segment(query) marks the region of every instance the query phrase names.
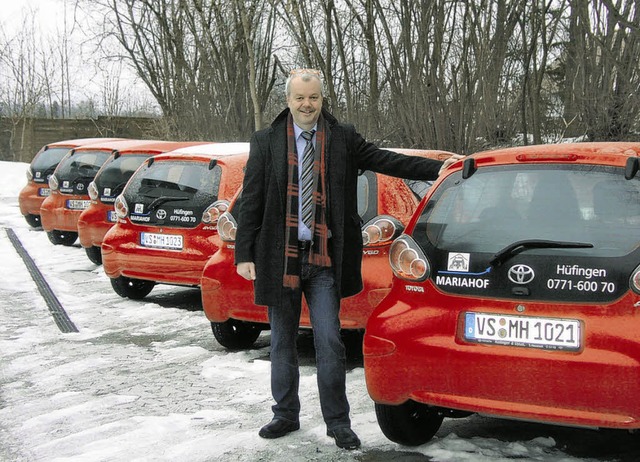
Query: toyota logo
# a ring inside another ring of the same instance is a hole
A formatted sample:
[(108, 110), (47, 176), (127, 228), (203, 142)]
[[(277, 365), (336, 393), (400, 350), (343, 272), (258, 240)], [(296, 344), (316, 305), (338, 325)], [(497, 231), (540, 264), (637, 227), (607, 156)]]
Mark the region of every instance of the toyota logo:
[(159, 209), (156, 213), (156, 218), (160, 220), (161, 220), (165, 219), (167, 214), (165, 210), (163, 209)]
[(508, 272), (508, 277), (511, 282), (518, 284), (528, 284), (534, 279), (535, 275), (534, 271), (531, 267), (522, 264), (518, 264), (511, 267)]

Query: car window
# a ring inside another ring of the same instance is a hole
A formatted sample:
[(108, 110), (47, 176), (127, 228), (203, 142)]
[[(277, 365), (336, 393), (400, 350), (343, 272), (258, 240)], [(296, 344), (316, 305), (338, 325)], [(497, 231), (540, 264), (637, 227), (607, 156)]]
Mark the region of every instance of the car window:
[(131, 180), (124, 192), (126, 200), (144, 204), (149, 204), (160, 198), (163, 203), (174, 203), (203, 210), (216, 200), (222, 171), (218, 164), (209, 170), (209, 164), (202, 162), (174, 161), (159, 161), (143, 167)]
[(52, 170), (48, 173), (52, 173), (57, 165), (65, 155), (69, 152), (70, 148), (66, 147), (60, 148), (51, 148), (41, 152), (33, 159), (31, 166), (34, 171), (45, 171), (49, 169)]
[(96, 178), (96, 185), (101, 196), (116, 196), (121, 193), (126, 183), (137, 169), (151, 154), (142, 154), (122, 155), (105, 165), (100, 173)]
[(571, 249), (566, 252), (585, 253), (592, 255), (612, 256), (625, 255), (637, 247), (640, 234), (640, 183), (639, 179), (625, 180), (622, 170), (609, 167), (570, 165), (541, 165), (481, 169), (464, 181), (456, 174), (442, 184), (422, 214), (416, 233), (418, 238), (426, 238), (429, 244), (441, 249), (455, 250), (461, 252), (495, 252), (519, 240), (538, 239), (587, 243), (593, 244), (593, 249)]
[(56, 174), (60, 179), (67, 180), (83, 179), (88, 178), (93, 179), (102, 165), (110, 155), (110, 152), (104, 151), (82, 151), (76, 153), (62, 161), (56, 170)]

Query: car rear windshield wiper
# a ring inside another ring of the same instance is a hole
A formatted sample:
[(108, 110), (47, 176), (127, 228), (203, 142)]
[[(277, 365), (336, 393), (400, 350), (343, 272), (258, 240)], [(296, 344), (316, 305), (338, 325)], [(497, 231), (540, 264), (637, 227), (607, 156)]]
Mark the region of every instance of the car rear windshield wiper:
[(77, 176), (79, 177), (75, 177), (72, 181), (72, 184), (75, 185), (79, 184), (80, 182), (84, 182), (93, 180), (96, 177), (94, 176)]
[(180, 196), (161, 196), (152, 201), (149, 206), (149, 210), (151, 211), (155, 209), (155, 207), (156, 207), (164, 203), (172, 201), (184, 201), (189, 199), (188, 197)]
[(515, 242), (507, 246), (495, 254), (489, 262), (491, 266), (499, 266), (505, 261), (523, 251), (528, 249), (545, 248), (594, 248), (593, 244), (589, 243), (564, 241), (556, 241), (546, 240), (533, 239), (529, 240), (523, 240)]

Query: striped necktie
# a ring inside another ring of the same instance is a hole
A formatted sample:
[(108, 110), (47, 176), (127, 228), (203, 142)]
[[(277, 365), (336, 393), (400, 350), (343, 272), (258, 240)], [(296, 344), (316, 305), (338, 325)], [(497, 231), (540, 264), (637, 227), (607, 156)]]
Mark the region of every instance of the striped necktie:
[(302, 221), (310, 230), (313, 222), (312, 218), (314, 207), (312, 198), (313, 196), (313, 168), (315, 156), (315, 151), (312, 139), (315, 132), (314, 130), (310, 131), (304, 131), (300, 134), (306, 141), (306, 145), (303, 153), (302, 168), (300, 183), (302, 209)]

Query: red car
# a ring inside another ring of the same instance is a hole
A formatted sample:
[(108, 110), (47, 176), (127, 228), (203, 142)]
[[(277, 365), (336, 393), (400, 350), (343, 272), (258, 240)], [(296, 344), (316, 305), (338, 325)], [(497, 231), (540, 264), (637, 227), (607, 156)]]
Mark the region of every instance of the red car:
[(156, 283), (191, 286), (199, 286), (203, 268), (210, 256), (217, 251), (219, 245), (216, 226), (219, 215), (227, 209), (229, 201), (241, 184), (249, 149), (249, 143), (219, 143), (189, 147), (158, 155), (147, 160), (130, 179), (122, 194), (116, 199), (115, 206), (118, 222), (107, 232), (102, 243), (102, 259), (105, 272), (110, 278), (113, 289), (120, 296), (140, 300), (151, 291)]
[(94, 263), (98, 265), (102, 263), (101, 252), (101, 245), (105, 234), (116, 221), (114, 206), (115, 199), (123, 190), (128, 180), (139, 166), (148, 158), (155, 155), (184, 147), (200, 145), (205, 143), (199, 142), (151, 141), (147, 143), (129, 148), (121, 149), (113, 153), (102, 166), (89, 186), (88, 191), (91, 203), (79, 216), (77, 226), (80, 243), (85, 250), (89, 259)]
[(640, 143), (579, 143), (511, 148), (475, 154), (451, 166), (427, 194), (404, 232), (392, 245), (389, 255), (394, 274), (392, 290), (369, 317), (363, 344), (365, 377), (381, 429), (390, 440), (407, 445), (420, 445), (434, 436), (444, 417), (460, 417), (473, 413), (568, 426), (640, 429), (640, 401), (636, 400), (640, 384), (640, 278)]
[[(390, 290), (392, 274), (388, 264), (388, 250), (391, 243), (402, 231), (431, 182), (407, 181), (366, 171), (359, 177), (358, 188), (359, 213), (363, 223), (362, 230), (364, 243), (362, 270), (364, 289), (360, 294), (343, 300), (340, 314), (342, 327), (351, 330), (363, 330), (371, 312)], [(218, 231), (223, 243), (219, 251), (212, 256), (203, 270), (201, 287), (204, 312), (211, 323), (214, 336), (221, 345), (231, 349), (248, 348), (254, 343), (262, 330), (269, 329), (267, 307), (253, 305), (253, 284), (236, 274), (234, 264), (234, 247), (236, 224), (233, 207), (219, 218)], [(394, 149), (399, 152), (444, 160), (452, 154), (444, 151), (433, 151)], [(308, 308), (303, 300), (300, 326), (306, 328), (311, 327)]]
[(85, 144), (92, 144), (97, 142), (117, 140), (112, 138), (86, 138), (61, 141), (45, 145), (34, 157), (27, 172), (27, 183), (19, 194), (19, 206), (22, 214), (29, 225), (33, 227), (41, 227), (40, 208), (45, 198), (49, 196), (51, 191), (48, 184), (49, 178), (63, 157), (72, 149)]
[(60, 162), (49, 179), (50, 195), (42, 203), (40, 210), (42, 227), (47, 233), (48, 238), (53, 244), (70, 246), (74, 244), (78, 236), (77, 222), (81, 212), (89, 206), (90, 200), (88, 193), (88, 186), (104, 163), (113, 152), (123, 149), (129, 149), (138, 145), (148, 144), (150, 140), (103, 140), (97, 143), (83, 145), (69, 151)]

